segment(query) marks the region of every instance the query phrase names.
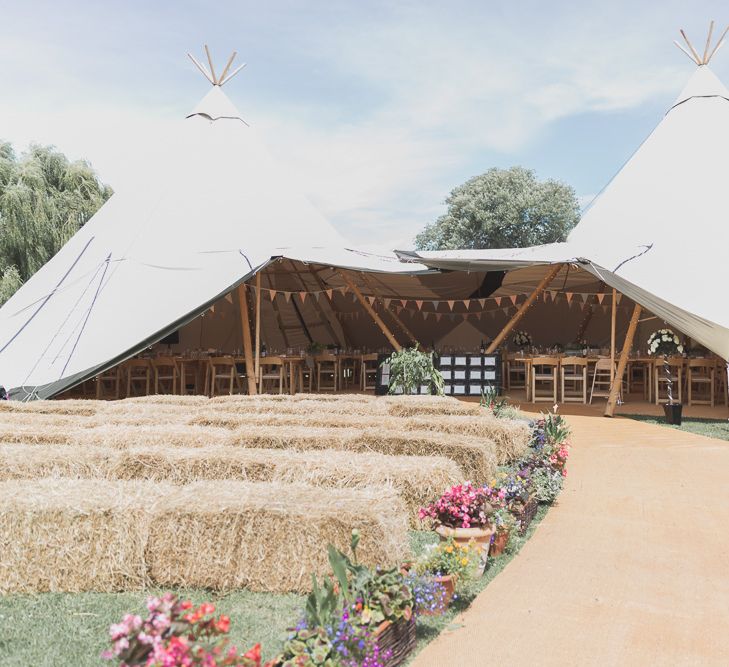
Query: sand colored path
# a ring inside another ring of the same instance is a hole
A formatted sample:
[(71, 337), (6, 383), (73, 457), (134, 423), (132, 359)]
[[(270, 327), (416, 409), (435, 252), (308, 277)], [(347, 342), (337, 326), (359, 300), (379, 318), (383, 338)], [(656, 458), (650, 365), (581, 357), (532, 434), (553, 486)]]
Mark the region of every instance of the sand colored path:
[(464, 613), (451, 630), (442, 634), (413, 661), (416, 667), (460, 667), (496, 665), (729, 665), (729, 443), (630, 420), (572, 416), (573, 440), (570, 474), (560, 499), (519, 554)]

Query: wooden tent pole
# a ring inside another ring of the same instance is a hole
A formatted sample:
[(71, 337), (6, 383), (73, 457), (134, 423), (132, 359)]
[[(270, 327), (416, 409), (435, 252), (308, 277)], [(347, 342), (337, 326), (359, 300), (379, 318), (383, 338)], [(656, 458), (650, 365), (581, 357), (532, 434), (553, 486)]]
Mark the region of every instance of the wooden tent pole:
[(409, 328), (402, 321), (396, 313), (389, 308), (385, 306), (384, 302), (380, 294), (376, 290), (369, 277), (365, 274), (363, 274), (363, 279), (368, 286), (372, 293), (381, 304), (384, 311), (387, 312), (394, 321), (416, 346), (420, 346), (419, 342)]
[(245, 283), (241, 283), (238, 287), (239, 302), (242, 330), (245, 361), (246, 365), (246, 374), (248, 385), (249, 395), (257, 395), (257, 388), (255, 374), (250, 371), (255, 369), (255, 365), (252, 348), (250, 316), (248, 306), (248, 302)]
[(616, 318), (617, 314), (616, 303), (617, 290), (613, 287), (612, 294), (611, 326), (611, 345), (610, 349), (611, 369), (611, 382), (614, 378), (615, 351), (616, 339)]
[(609, 417), (613, 416), (620, 390), (623, 375), (627, 366), (629, 355), (632, 348), (634, 338), (642, 309), (640, 305), (636, 303), (634, 308), (621, 352), (616, 374), (612, 381), (610, 392), (604, 412), (604, 416)]
[(502, 330), (487, 348), (486, 354), (491, 354), (496, 351), (503, 341), (522, 318), (528, 309), (563, 268), (564, 264), (560, 263), (555, 265), (540, 282), (536, 288), (519, 308)]
[[(598, 302), (598, 298), (596, 294), (592, 299), (583, 320), (578, 329), (575, 337), (575, 341), (582, 341), (589, 325), (594, 314), (595, 306)], [(600, 280), (599, 287), (599, 293), (604, 293), (605, 283)]]
[(261, 278), (260, 271), (256, 273), (256, 317), (255, 340), (255, 374), (256, 382), (260, 381), (260, 356), (261, 308)]
[(401, 351), (402, 347), (389, 329), (368, 302), (359, 289), (349, 277), (342, 271), (337, 271), (347, 285), (350, 290), (354, 293), (361, 304), (378, 326), (392, 346), (397, 352)]
[[(285, 327), (274, 295), (274, 297), (271, 302), (276, 318), (278, 326), (284, 340), (284, 343), (287, 348), (292, 346), (289, 343), (289, 342)], [(271, 276), (267, 273), (269, 289), (273, 293), (273, 282)]]
[[(328, 322), (331, 329), (333, 338), (338, 341), (342, 348), (351, 347), (344, 326), (334, 317), (330, 317), (330, 313), (315, 301), (321, 316)], [(326, 287), (322, 280), (313, 268), (310, 265), (309, 272), (315, 280), (321, 292), (325, 294), (329, 308), (334, 314), (334, 307), (333, 298), (326, 294)]]

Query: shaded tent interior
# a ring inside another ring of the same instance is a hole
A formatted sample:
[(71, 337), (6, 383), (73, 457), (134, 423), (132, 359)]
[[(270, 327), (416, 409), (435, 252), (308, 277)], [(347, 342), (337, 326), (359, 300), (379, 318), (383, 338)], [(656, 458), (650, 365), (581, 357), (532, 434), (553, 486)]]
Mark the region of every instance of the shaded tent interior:
[[(420, 344), (422, 348), (477, 350), (482, 342), (493, 339), (548, 271), (549, 267), (537, 266), (506, 272), (420, 272), (413, 275), (352, 271), (280, 257), (274, 259), (260, 271), (260, 278), (252, 277), (247, 281), (249, 322), (255, 324), (256, 283), (260, 281), (261, 342), (269, 352), (307, 349), (313, 344), (342, 348), (380, 350), (393, 349), (388, 340), (342, 276), (354, 283), (401, 345)], [(611, 293), (594, 276), (576, 265), (566, 265), (558, 274), (543, 297), (528, 310), (518, 327), (529, 331), (536, 345), (549, 346), (584, 338), (597, 347), (610, 343)], [(179, 330), (179, 342), (157, 346), (178, 353), (198, 349), (238, 351), (243, 349), (240, 302), (235, 289)], [(617, 306), (617, 331), (624, 334), (632, 307), (630, 299), (621, 298)], [(495, 283), (500, 285), (488, 294), (482, 286)]]

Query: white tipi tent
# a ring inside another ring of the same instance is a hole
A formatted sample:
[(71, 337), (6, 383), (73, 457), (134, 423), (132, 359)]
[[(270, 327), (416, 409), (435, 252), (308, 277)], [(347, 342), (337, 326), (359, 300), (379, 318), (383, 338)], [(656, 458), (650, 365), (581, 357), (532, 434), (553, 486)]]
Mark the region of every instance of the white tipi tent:
[(729, 91), (710, 70), (705, 54), (689, 82), (653, 132), (594, 201), (566, 242), (524, 249), (448, 251), (400, 253), (401, 257), (433, 267), (462, 270), (517, 270), (542, 264), (569, 263), (576, 269), (586, 270), (725, 359), (729, 359), (729, 313), (723, 292), (729, 283), (729, 265), (725, 255), (729, 240), (727, 198), (729, 139)]
[(347, 250), (345, 240), (299, 192), (294, 182), (276, 165), (256, 135), (221, 89), (222, 80), (218, 81), (182, 123), (175, 141), (175, 148), (150, 170), (154, 177), (132, 191), (115, 194), (71, 240), (0, 309), (0, 381), (14, 398), (49, 397), (131, 356), (198, 315), (274, 257), (286, 256), (368, 271), (415, 272), (398, 262)]

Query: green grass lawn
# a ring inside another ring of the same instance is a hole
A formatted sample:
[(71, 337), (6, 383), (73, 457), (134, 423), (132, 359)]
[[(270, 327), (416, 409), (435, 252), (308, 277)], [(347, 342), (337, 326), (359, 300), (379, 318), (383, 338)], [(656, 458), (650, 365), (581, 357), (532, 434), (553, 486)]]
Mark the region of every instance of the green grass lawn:
[(665, 427), (729, 441), (729, 420), (723, 420), (696, 418), (683, 418), (681, 427), (667, 424), (663, 417), (640, 415), (623, 415), (626, 417), (647, 423), (656, 424)]
[[(62, 665), (81, 667), (101, 664), (100, 653), (108, 647), (108, 627), (127, 613), (144, 614), (146, 597), (161, 591), (113, 594), (103, 593), (16, 595), (0, 596), (0, 664), (4, 667), (56, 667)], [(212, 601), (219, 612), (231, 616), (231, 639), (237, 646), (248, 648), (258, 641), (262, 644), (264, 656), (268, 659), (278, 652), (287, 629), (298, 621), (305, 597), (292, 594), (271, 594), (243, 591), (221, 594), (200, 590), (180, 590), (178, 594), (195, 602)], [(420, 618), (418, 625), (418, 649), (422, 648), (440, 632), (453, 624), (455, 616), (467, 606), (516, 554), (546, 513), (547, 507), (541, 507), (525, 537), (514, 537), (503, 556), (490, 560), (483, 577), (464, 586), (452, 608), (444, 616)], [(411, 538), (413, 551), (418, 555), (429, 544), (438, 541), (434, 532), (412, 531)]]

